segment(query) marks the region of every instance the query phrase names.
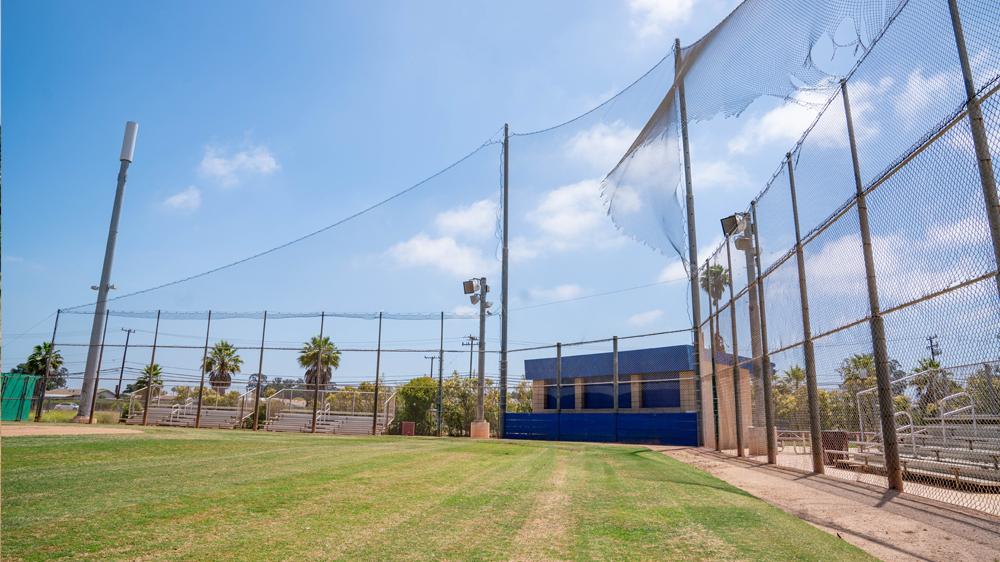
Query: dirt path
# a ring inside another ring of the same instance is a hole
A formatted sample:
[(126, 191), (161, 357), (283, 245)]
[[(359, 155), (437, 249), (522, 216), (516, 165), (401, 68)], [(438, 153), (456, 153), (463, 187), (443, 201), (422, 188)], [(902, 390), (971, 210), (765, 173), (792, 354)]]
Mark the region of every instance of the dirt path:
[(57, 435), (96, 435), (119, 434), (142, 434), (140, 430), (108, 426), (77, 424), (60, 424), (31, 423), (27, 424), (0, 424), (0, 437), (38, 436)]
[(695, 466), (867, 551), (883, 561), (948, 561), (961, 560), (1000, 561), (1000, 519), (938, 504), (918, 498), (868, 488), (857, 484), (724, 456), (709, 450), (671, 447), (652, 447), (673, 458)]
[(567, 536), (567, 511), (569, 499), (565, 489), (567, 481), (567, 469), (565, 461), (562, 457), (557, 457), (556, 466), (544, 490), (539, 496), (532, 510), (513, 543), (515, 553), (510, 560), (554, 560), (559, 559), (558, 553), (565, 551)]

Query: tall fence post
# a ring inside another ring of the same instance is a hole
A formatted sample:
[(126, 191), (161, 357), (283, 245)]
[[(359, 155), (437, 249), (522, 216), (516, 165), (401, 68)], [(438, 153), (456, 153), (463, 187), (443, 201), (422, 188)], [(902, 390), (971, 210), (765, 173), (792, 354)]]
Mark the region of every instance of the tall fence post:
[(766, 315), (764, 277), (761, 265), (759, 236), (758, 232), (757, 203), (755, 199), (751, 204), (754, 263), (756, 270), (758, 307), (760, 326), (760, 345), (762, 369), (762, 379), (764, 398), (765, 422), (767, 457), (769, 464), (776, 464), (776, 437), (772, 388), (772, 370), (769, 352)]
[(437, 400), (436, 433), (439, 438), (442, 434), (443, 394), (443, 368), (444, 350), (443, 346), (444, 332), (444, 312), (440, 312), (440, 335), (439, 344), (438, 379)]
[(618, 336), (613, 336), (612, 341), (613, 352), (612, 359), (613, 391), (613, 407), (617, 415), (619, 408), (619, 347)]
[(40, 422), (41, 420), (43, 406), (49, 374), (51, 367), (51, 360), (52, 356), (55, 352), (55, 343), (61, 311), (57, 309), (49, 351), (46, 357), (45, 370), (42, 377), (38, 404), (36, 409), (35, 422)]
[(255, 388), (253, 431), (258, 431), (260, 397), (262, 392), (263, 366), (263, 358), (264, 354), (267, 319), (267, 311), (265, 310), (263, 314), (263, 320), (261, 340), (256, 390)]
[[(694, 364), (700, 366), (702, 345), (700, 328), (701, 316), (698, 279), (696, 217), (695, 212), (688, 129), (686, 102), (683, 77), (684, 73), (682, 61), (680, 39), (676, 38), (674, 47), (675, 67), (675, 78), (680, 116), (682, 139), (682, 151), (684, 163), (685, 179), (685, 194), (688, 244), (688, 265), (690, 281), (692, 324), (693, 330)], [(700, 385), (695, 385), (696, 403), (700, 405), (701, 401), (700, 390)], [(704, 439), (701, 424), (698, 424), (698, 441), (703, 445)]]
[(883, 438), (883, 450), (889, 488), (903, 492), (903, 484), (894, 417), (894, 407), (891, 388), (891, 380), (886, 339), (879, 301), (867, 205), (862, 181), (856, 140), (846, 80), (841, 80), (841, 88), (856, 189), (856, 199), (870, 309), (870, 327), (873, 346), (876, 375), (876, 383)]
[(719, 313), (717, 303), (713, 312), (710, 298), (709, 322), (711, 362), (711, 372), (712, 406), (713, 424), (715, 443), (715, 450), (721, 452), (721, 444), (720, 425), (718, 403), (718, 392), (717, 351), (716, 346), (718, 337), (717, 322)]
[(110, 310), (105, 310), (104, 324), (102, 332), (99, 356), (98, 355), (97, 368), (95, 373), (93, 390), (90, 403), (91, 405), (88, 416), (87, 424), (93, 424), (94, 412), (96, 408), (101, 369), (102, 367), (108, 321)]
[(731, 321), (732, 353), (733, 366), (732, 368), (734, 399), (736, 442), (738, 457), (744, 457), (743, 422), (742, 417), (741, 374), (737, 328), (737, 319), (735, 309), (735, 294), (733, 284), (732, 264), (729, 235), (726, 239), (727, 264), (729, 272), (728, 279), (728, 285), (730, 298), (729, 303)]
[[(315, 367), (315, 373), (313, 387), (313, 396), (311, 433), (315, 433), (317, 428), (317, 412), (319, 396), (319, 382), (322, 375), (323, 363), (322, 354), (324, 346), (323, 341), (325, 318), (325, 312), (321, 312), (321, 323), (319, 337), (317, 344), (317, 355)], [(377, 389), (377, 378), (376, 380), (376, 391)]]
[(509, 276), (509, 126), (505, 122), (504, 129), (503, 152), (502, 251), (501, 323), (500, 362), (499, 386), (498, 423), (497, 434), (498, 438), (505, 438), (505, 422), (504, 418), (507, 407), (508, 359), (508, 314)]
[[(968, 115), (981, 184), (983, 190), (994, 253), (995, 264), (1000, 265), (1000, 204), (989, 145), (980, 104), (976, 91), (959, 12), (956, 0), (948, 0), (950, 15), (961, 67), (967, 99)], [(1000, 293), (1000, 269), (999, 267), (996, 282)]]
[(383, 313), (379, 311), (378, 322), (378, 330), (376, 356), (375, 383), (373, 397), (373, 412), (372, 435), (377, 435), (378, 402), (381, 347), (382, 323)]
[(212, 312), (210, 309), (208, 312), (206, 329), (200, 373), (200, 380), (196, 410), (195, 428), (200, 428), (200, 421), (202, 408), (204, 385), (205, 385), (206, 365), (211, 325)]
[(556, 343), (556, 363), (555, 367), (556, 389), (556, 413), (561, 414), (562, 392), (561, 358), (561, 343)]
[(153, 385), (153, 372), (156, 365), (155, 361), (158, 339), (158, 332), (161, 312), (158, 309), (157, 313), (153, 344), (151, 354), (151, 358), (147, 375), (147, 383), (144, 400), (144, 408), (142, 425), (145, 426), (148, 424), (148, 417), (150, 398)]
[(797, 202), (796, 191), (791, 153), (786, 153), (786, 159), (796, 244), (795, 247), (803, 328), (803, 353), (805, 362), (807, 398), (810, 429), (810, 443), (813, 465), (813, 471), (818, 474), (826, 473), (823, 462), (817, 378), (815, 364), (815, 356), (812, 336), (807, 283), (803, 248)]

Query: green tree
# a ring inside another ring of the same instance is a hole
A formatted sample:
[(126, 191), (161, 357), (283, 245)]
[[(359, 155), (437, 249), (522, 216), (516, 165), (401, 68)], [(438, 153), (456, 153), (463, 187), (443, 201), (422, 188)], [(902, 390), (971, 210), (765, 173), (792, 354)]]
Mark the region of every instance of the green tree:
[(976, 405), (977, 413), (1000, 414), (1000, 365), (985, 363), (970, 376), (966, 382), (966, 390)]
[(437, 382), (434, 378), (427, 376), (421, 376), (411, 380), (397, 390), (397, 403), (396, 418), (399, 422), (406, 421), (415, 422), (415, 432), (420, 435), (433, 435), (436, 431)]
[[(329, 337), (314, 336), (307, 342), (299, 352), (298, 361), (299, 365), (306, 369), (304, 382), (308, 385), (328, 385), (332, 378), (332, 370), (339, 368), (341, 353)], [(322, 371), (317, 373), (317, 362), (318, 358), (322, 364)]]
[(140, 392), (140, 395), (150, 384), (162, 387), (163, 382), (162, 377), (162, 369), (160, 365), (156, 363), (152, 363), (145, 366), (138, 377), (136, 378), (135, 382), (126, 386), (125, 393), (129, 393)]
[[(447, 427), (448, 435), (459, 436), (468, 435), (471, 424), (475, 419), (478, 388), (478, 379), (471, 379), (460, 375), (455, 370), (451, 376), (443, 381), (443, 422)], [(498, 401), (499, 393), (494, 381), (488, 378), (485, 380), (484, 399), (484, 417), (490, 424), (492, 430), (496, 430), (498, 418)]]
[(220, 395), (224, 394), (231, 384), (233, 374), (238, 373), (243, 362), (234, 346), (225, 340), (221, 340), (214, 345), (205, 358), (203, 368), (207, 372), (211, 387)]
[[(714, 310), (718, 310), (719, 302), (724, 294), (724, 288), (729, 284), (729, 271), (722, 266), (717, 264), (708, 267), (702, 275), (700, 279), (700, 286), (709, 296), (712, 302)], [(715, 348), (716, 352), (725, 352), (725, 344), (719, 329), (719, 319), (718, 314), (715, 314), (714, 319)]]
[(508, 395), (507, 408), (508, 412), (515, 413), (527, 413), (532, 411), (532, 387), (530, 381), (521, 381), (514, 389), (510, 391)]
[(925, 421), (927, 417), (931, 417), (940, 414), (938, 410), (938, 402), (945, 397), (960, 391), (962, 387), (953, 380), (951, 373), (942, 369), (939, 362), (933, 358), (921, 358), (914, 370), (915, 375), (910, 381), (915, 390), (917, 414)]
[[(45, 387), (48, 390), (65, 387), (68, 372), (64, 366), (64, 361), (60, 351), (54, 350), (51, 342), (42, 342), (41, 344), (35, 345), (32, 352), (26, 359), (24, 363), (19, 364), (12, 369), (13, 373), (31, 374), (45, 377), (46, 371), (46, 365), (48, 360), (48, 374)], [(42, 385), (38, 384), (35, 388), (35, 396), (40, 394)]]

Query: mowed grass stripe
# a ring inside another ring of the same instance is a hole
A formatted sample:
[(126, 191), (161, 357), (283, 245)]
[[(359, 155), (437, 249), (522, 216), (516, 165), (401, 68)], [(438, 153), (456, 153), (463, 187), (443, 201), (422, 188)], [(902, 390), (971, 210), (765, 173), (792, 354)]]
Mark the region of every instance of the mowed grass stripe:
[(357, 560), (366, 559), (441, 560), (647, 559), (760, 560), (868, 559), (863, 552), (703, 472), (641, 447), (577, 444), (390, 437), (360, 438), (224, 431), (152, 429), (138, 436), (25, 437), (3, 440), (3, 560), (93, 559), (108, 560)]

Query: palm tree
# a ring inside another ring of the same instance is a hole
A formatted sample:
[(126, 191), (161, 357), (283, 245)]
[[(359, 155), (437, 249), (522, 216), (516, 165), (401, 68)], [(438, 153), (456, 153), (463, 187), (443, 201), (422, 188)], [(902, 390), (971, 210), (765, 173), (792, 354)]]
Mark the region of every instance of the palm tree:
[(921, 358), (914, 370), (915, 375), (911, 381), (915, 389), (918, 409), (921, 414), (928, 415), (941, 414), (937, 410), (937, 403), (943, 398), (961, 390), (961, 386), (952, 380), (948, 371), (942, 370), (939, 362), (933, 358)]
[[(298, 362), (301, 367), (306, 368), (305, 381), (307, 385), (326, 385), (332, 380), (332, 369), (339, 368), (341, 353), (328, 337), (313, 336), (303, 347), (299, 354)], [(322, 370), (317, 378), (317, 361), (318, 357), (322, 364)]]
[(46, 367), (48, 364), (48, 375), (51, 376), (59, 371), (63, 365), (63, 358), (58, 350), (54, 350), (51, 342), (45, 342), (36, 345), (24, 364), (24, 373), (44, 376), (46, 373)]
[(205, 371), (209, 373), (210, 386), (220, 395), (224, 394), (231, 384), (232, 380), (232, 374), (239, 372), (243, 361), (232, 344), (224, 340), (220, 340), (212, 348), (205, 358), (203, 367)]
[(126, 386), (125, 393), (134, 393), (139, 392), (138, 396), (144, 396), (145, 389), (151, 385), (162, 387), (162, 369), (160, 365), (156, 363), (152, 363), (143, 368), (140, 375), (136, 378), (135, 382)]
[(797, 392), (805, 379), (806, 374), (802, 366), (796, 364), (788, 368), (784, 373), (785, 377), (783, 383), (787, 385), (790, 391), (793, 393)]
[[(729, 284), (729, 271), (721, 265), (716, 264), (708, 267), (702, 275), (700, 281), (701, 288), (709, 295), (716, 313), (718, 310), (719, 302), (723, 296), (724, 288)], [(714, 322), (715, 346), (717, 352), (724, 352), (725, 348), (724, 341), (719, 332), (719, 321), (718, 314), (714, 314)]]

